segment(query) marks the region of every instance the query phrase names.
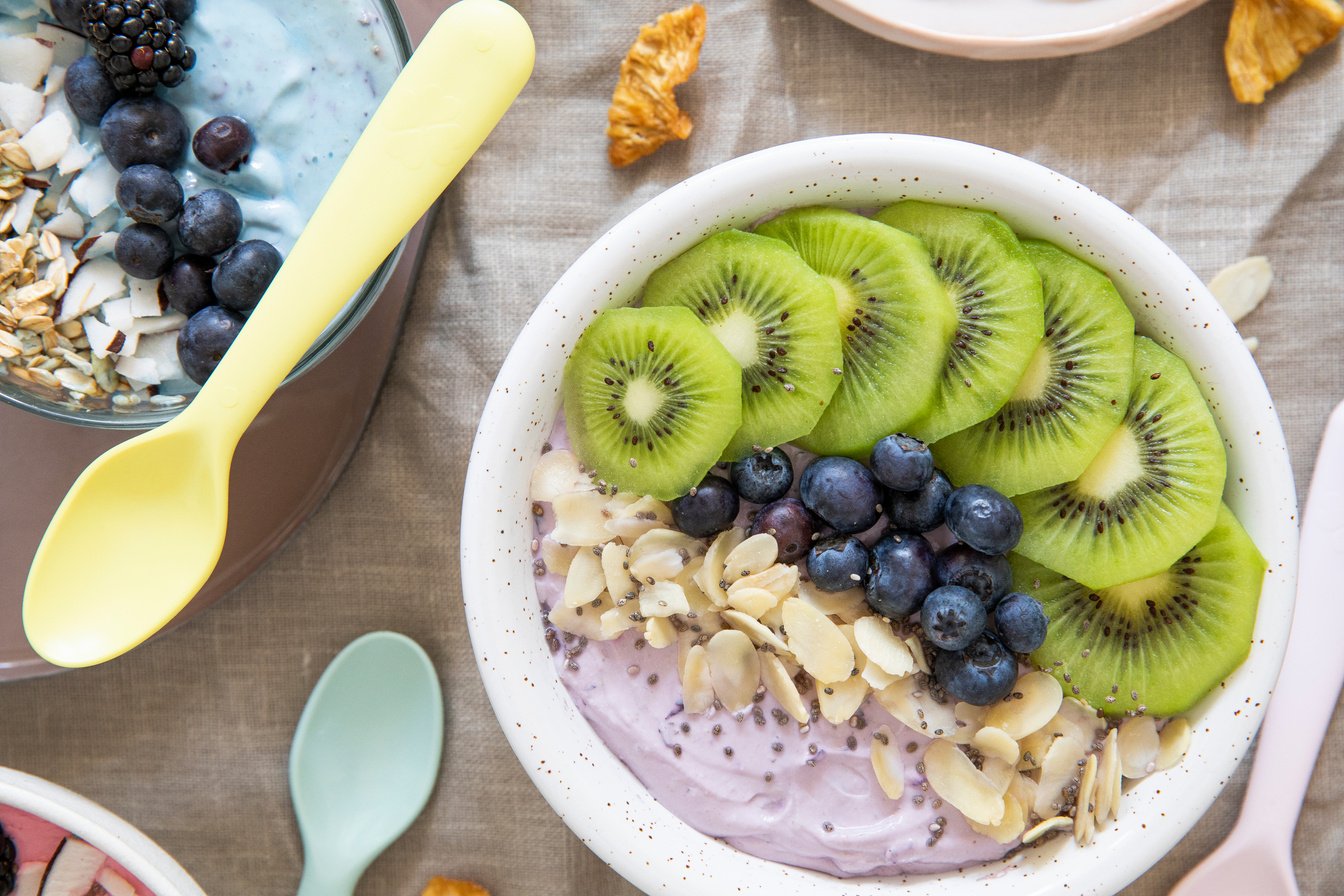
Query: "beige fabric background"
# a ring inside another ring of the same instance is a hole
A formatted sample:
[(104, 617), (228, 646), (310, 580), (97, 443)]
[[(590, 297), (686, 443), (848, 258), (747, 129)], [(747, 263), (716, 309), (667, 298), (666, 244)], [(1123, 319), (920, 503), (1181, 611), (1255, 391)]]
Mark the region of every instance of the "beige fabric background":
[[(271, 563), (229, 598), (187, 628), (105, 667), (0, 687), (0, 761), (88, 794), (142, 828), (178, 858), (211, 894), (292, 894), (302, 861), (284, 776), (289, 739), (308, 691), (332, 654), (368, 629), (393, 628), (419, 639), (440, 666), (449, 702), (444, 777), (423, 819), (368, 872), (359, 892), (368, 896), (414, 895), (435, 872), (475, 878), (497, 894), (626, 894), (635, 892), (578, 843), (533, 789), (507, 747), (482, 692), (464, 625), (456, 558), (461, 488), (474, 426), (497, 367), (536, 302), (585, 246), (630, 209), (689, 174), (747, 151), (802, 137), (861, 131), (912, 131), (972, 140), (1024, 155), (1089, 184), (1137, 215), (1205, 277), (1251, 253), (1267, 254), (1278, 272), (1271, 298), (1242, 327), (1262, 340), (1259, 357), (1282, 414), (1303, 492), (1327, 410), (1344, 395), (1340, 236), (1344, 215), (1344, 71), (1336, 45), (1319, 54), (1262, 108), (1240, 108), (1229, 96), (1221, 71), (1221, 45), (1230, 3), (1217, 0), (1155, 34), (1113, 50), (1073, 59), (991, 65), (924, 54), (870, 38), (798, 0), (707, 0), (709, 30), (700, 72), (680, 93), (697, 124), (693, 137), (624, 172), (607, 168), (602, 127), (619, 60), (640, 24), (667, 8), (661, 4), (527, 0), (519, 4), (535, 29), (539, 51), (536, 75), (518, 104), (447, 196), (387, 387), (354, 463), (316, 516)], [(1337, 724), (1316, 774), (1296, 843), (1303, 890), (1310, 894), (1344, 893), (1344, 724)], [(1235, 813), (1243, 773), (1190, 836), (1126, 894), (1161, 894), (1226, 832)]]

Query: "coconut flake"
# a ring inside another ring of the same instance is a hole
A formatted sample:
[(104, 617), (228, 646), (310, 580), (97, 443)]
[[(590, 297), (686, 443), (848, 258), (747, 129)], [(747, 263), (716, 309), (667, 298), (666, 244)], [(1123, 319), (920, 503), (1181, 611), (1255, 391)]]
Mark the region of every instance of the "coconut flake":
[(160, 317), (164, 314), (165, 306), (161, 301), (159, 290), (161, 278), (156, 278), (149, 280), (132, 277), (128, 278), (130, 290), (130, 311), (135, 318)]
[(0, 82), (0, 125), (17, 130), (20, 135), (24, 134), (42, 119), (46, 100), (40, 92), (19, 84)]
[[(30, 227), (37, 206), (42, 194), (36, 189), (26, 188), (13, 204), (9, 227), (17, 234), (21, 235), (27, 232)], [(4, 228), (0, 228), (0, 233), (4, 232)]]
[(71, 141), (66, 151), (56, 163), (57, 174), (63, 176), (79, 172), (93, 162), (94, 158), (92, 152), (76, 139)]
[(137, 388), (149, 385), (157, 385), (161, 383), (156, 364), (151, 360), (138, 358), (129, 353), (122, 353), (114, 369), (125, 378), (134, 382)]
[(0, 37), (0, 81), (36, 89), (41, 85), (54, 63), (54, 52), (52, 46), (30, 37)]
[(55, 166), (66, 153), (74, 134), (71, 120), (63, 113), (58, 111), (48, 114), (32, 127), (20, 138), (19, 144), (27, 151), (35, 171), (40, 171)]
[(129, 332), (141, 335), (149, 335), (179, 330), (185, 325), (187, 318), (178, 311), (168, 311), (157, 317), (134, 318)]
[(1272, 268), (1266, 256), (1252, 256), (1227, 267), (1218, 272), (1208, 283), (1208, 287), (1233, 322), (1237, 322), (1252, 312), (1265, 299), (1273, 280)]
[(51, 23), (39, 22), (35, 29), (37, 38), (51, 45), (53, 50), (53, 60), (56, 65), (68, 67), (84, 55), (87, 49), (87, 42), (82, 35)]
[(50, 218), (42, 225), (41, 230), (50, 232), (59, 237), (69, 240), (79, 239), (84, 233), (84, 220), (78, 212), (72, 208), (67, 208)]

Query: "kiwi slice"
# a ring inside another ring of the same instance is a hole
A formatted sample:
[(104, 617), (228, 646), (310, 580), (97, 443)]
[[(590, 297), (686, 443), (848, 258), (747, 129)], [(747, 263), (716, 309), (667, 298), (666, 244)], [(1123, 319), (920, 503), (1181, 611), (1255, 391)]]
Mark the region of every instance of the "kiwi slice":
[(1040, 274), (1044, 290), (1045, 331), (1010, 399), (989, 418), (940, 441), (932, 448), (942, 468), (954, 482), (986, 484), (1010, 496), (1069, 481), (1079, 476), (1123, 417), (1131, 387), (1134, 359), (1134, 320), (1113, 284), (1102, 272), (1047, 242), (1028, 240), (1021, 244)]
[(1044, 332), (1042, 280), (1012, 230), (992, 213), (909, 200), (887, 207), (876, 216), (879, 221), (913, 234), (925, 244), (948, 298), (958, 317), (956, 329), (944, 351), (943, 366), (931, 407), (906, 429), (929, 443), (986, 419), (1010, 398)]
[(876, 441), (901, 429), (929, 408), (938, 379), (943, 351), (955, 329), (956, 318), (932, 269), (928, 253), (915, 237), (849, 211), (831, 208), (807, 208), (787, 212), (757, 227), (757, 233), (780, 239), (792, 247), (811, 268), (823, 276), (831, 288), (842, 341), (843, 376), (830, 402), (812, 432), (794, 441), (815, 454), (867, 457)]
[(1040, 600), (1050, 620), (1044, 644), (1030, 656), (1033, 663), (1060, 678), (1066, 693), (1076, 695), (1113, 717), (1135, 710), (1168, 717), (1188, 710), (1246, 659), (1249, 652), (1266, 562), (1228, 507), (1220, 504), (1213, 529), (1168, 568), (1146, 578), (1093, 590), (1016, 554), (1010, 557), (1016, 589)]
[(1213, 527), (1226, 475), (1226, 454), (1213, 418), (1186, 364), (1148, 338), (1135, 337), (1133, 385), (1122, 421), (1104, 440), (1101, 449), (1075, 480), (1014, 497), (1026, 525), (1016, 551), (1095, 590), (1160, 572), (1180, 557), (1192, 538), (1199, 538)]
[(602, 312), (581, 334), (565, 366), (563, 393), (567, 427), (578, 457), (604, 481), (625, 490), (665, 500), (681, 497), (698, 484), (719, 457), (741, 422), (740, 376), (737, 363), (690, 311), (683, 308), (621, 308)]
[(721, 343), (740, 367), (741, 425), (722, 452), (725, 460), (737, 460), (759, 449), (777, 446), (811, 431), (840, 382), (841, 356), (839, 335), (834, 322), (834, 303), (830, 286), (782, 241), (730, 229), (708, 238), (654, 272), (646, 282), (643, 300), (646, 307), (681, 306), (689, 308)]

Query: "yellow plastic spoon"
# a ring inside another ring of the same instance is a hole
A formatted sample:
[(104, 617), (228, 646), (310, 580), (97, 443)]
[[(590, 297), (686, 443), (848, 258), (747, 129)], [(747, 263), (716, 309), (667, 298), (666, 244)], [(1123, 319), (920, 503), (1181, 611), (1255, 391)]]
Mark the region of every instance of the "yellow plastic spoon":
[[(109, 450), (85, 469), (57, 510), (35, 555), (25, 589), (22, 623), (35, 652), (56, 666), (83, 667), (107, 661), (137, 646), (169, 622), (207, 581), (220, 556), (226, 532), (229, 472), (237, 441), (298, 360), (344, 304), (431, 205), (485, 139), (526, 83), (534, 61), (534, 40), (522, 16), (499, 0), (461, 0), (442, 14), (392, 86), (239, 337), (192, 403), (172, 421)], [(131, 557), (118, 544), (118, 540), (150, 546)]]

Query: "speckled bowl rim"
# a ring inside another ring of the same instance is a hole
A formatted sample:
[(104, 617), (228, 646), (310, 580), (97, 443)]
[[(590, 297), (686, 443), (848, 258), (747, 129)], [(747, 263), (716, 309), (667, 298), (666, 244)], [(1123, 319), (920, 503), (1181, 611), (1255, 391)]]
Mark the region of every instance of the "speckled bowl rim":
[[(1198, 278), (1168, 247), (1127, 213), (1084, 186), (1023, 158), (977, 145), (925, 136), (870, 134), (821, 138), (769, 148), (722, 164), (672, 187), (626, 217), (583, 254), (550, 291), (522, 331), (492, 388), (475, 440), (464, 492), (460, 566), (469, 629), (485, 688), (509, 743), (544, 797), (577, 835), (616, 871), (646, 892), (690, 895), (708, 892), (930, 896), (1010, 891), (1021, 896), (1113, 894), (1149, 868), (1189, 830), (1217, 797), (1254, 737), (1283, 657), (1294, 596), (1298, 520), (1295, 490), (1282, 430), (1262, 377), (1230, 321)], [(530, 471), (559, 408), (561, 372), (569, 347), (600, 309), (630, 301), (649, 272), (712, 232), (749, 223), (785, 207), (821, 203), (868, 209), (905, 196), (994, 209), (1022, 234), (1053, 240), (1108, 271), (1129, 303), (1143, 332), (1177, 351), (1189, 364), (1219, 423), (1230, 455), (1225, 497), (1269, 561), (1251, 657), (1190, 715), (1196, 731), (1190, 754), (1178, 768), (1145, 779), (1125, 795), (1119, 822), (1108, 825), (1091, 847), (1079, 850), (1065, 837), (1009, 859), (945, 874), (844, 880), (752, 857), (692, 829), (657, 803), (584, 721), (559, 680), (544, 642), (529, 545), (534, 532), (527, 492)]]
[[(1000, 35), (971, 33), (956, 30), (958, 23), (966, 20), (967, 13), (945, 3), (946, 25), (938, 28), (924, 26), (901, 18), (899, 6), (888, 0), (810, 0), (814, 5), (851, 25), (885, 40), (925, 51), (981, 60), (1018, 60), (1061, 57), (1103, 50), (1136, 38), (1169, 23), (1204, 4), (1208, 0), (1153, 0), (1150, 6), (1137, 13), (1098, 21), (1091, 26), (1062, 29), (1053, 21), (1047, 3), (1034, 14), (1041, 20), (1040, 30), (1030, 35)], [(1030, 15), (1033, 3), (1019, 4), (1018, 15)]]
[(12, 806), (45, 820), (86, 841), (110, 857), (138, 879), (155, 896), (205, 896), (204, 890), (163, 849), (127, 822), (83, 796), (46, 780), (13, 769), (0, 767), (0, 805)]

